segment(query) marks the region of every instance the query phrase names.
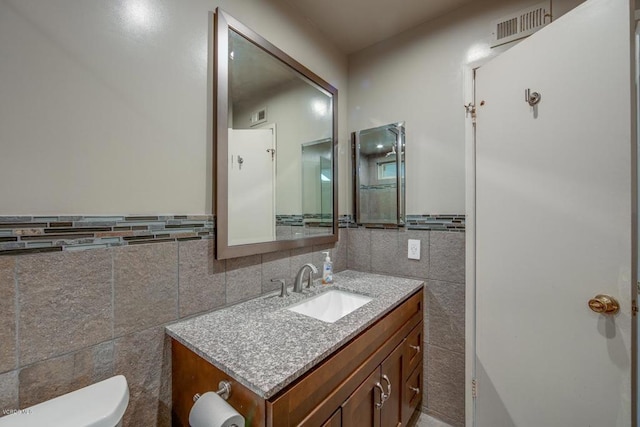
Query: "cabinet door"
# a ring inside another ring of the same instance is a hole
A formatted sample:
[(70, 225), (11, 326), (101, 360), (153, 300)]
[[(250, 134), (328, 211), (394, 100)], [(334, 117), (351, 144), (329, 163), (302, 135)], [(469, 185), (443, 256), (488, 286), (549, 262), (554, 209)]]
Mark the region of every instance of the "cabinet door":
[(342, 405), (342, 427), (380, 427), (380, 410), (376, 405), (381, 402), (381, 388), (378, 386), (380, 377), (380, 369), (376, 368), (371, 374), (354, 392)]
[(404, 360), (406, 354), (404, 345), (400, 344), (394, 350), (384, 361), (381, 366), (381, 383), (387, 395), (387, 397), (381, 410), (381, 425), (384, 427), (396, 427), (402, 425), (402, 408), (404, 388), (404, 382), (403, 367), (407, 364)]
[(342, 411), (340, 407), (331, 417), (330, 419), (325, 422), (322, 426), (323, 427), (341, 427), (342, 425)]

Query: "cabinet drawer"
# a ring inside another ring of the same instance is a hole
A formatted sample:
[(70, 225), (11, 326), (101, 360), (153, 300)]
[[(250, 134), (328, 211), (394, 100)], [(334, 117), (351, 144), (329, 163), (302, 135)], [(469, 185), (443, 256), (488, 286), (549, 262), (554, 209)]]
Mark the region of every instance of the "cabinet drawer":
[(420, 322), (409, 334), (404, 344), (405, 346), (405, 359), (407, 362), (404, 372), (408, 374), (412, 372), (422, 363), (423, 350), (423, 322)]
[(402, 414), (403, 425), (406, 424), (422, 400), (423, 390), (423, 371), (422, 366), (418, 366), (411, 374), (405, 383), (405, 387), (403, 395), (403, 409)]

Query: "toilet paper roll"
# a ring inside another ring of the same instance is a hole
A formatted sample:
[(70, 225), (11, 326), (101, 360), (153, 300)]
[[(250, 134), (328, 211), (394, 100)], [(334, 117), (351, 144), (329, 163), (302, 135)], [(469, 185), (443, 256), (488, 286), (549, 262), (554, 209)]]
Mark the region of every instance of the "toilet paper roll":
[(189, 415), (189, 422), (191, 427), (245, 427), (245, 420), (238, 412), (215, 392), (207, 392), (202, 395), (195, 403), (192, 408)]

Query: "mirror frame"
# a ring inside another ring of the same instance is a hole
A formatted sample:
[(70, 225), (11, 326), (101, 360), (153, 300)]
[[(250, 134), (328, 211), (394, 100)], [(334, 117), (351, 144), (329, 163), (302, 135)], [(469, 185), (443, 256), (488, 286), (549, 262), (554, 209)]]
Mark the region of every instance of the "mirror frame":
[[(216, 246), (215, 255), (216, 259), (226, 259), (278, 251), (306, 247), (319, 244), (335, 243), (338, 239), (338, 195), (337, 162), (338, 146), (337, 131), (338, 127), (337, 118), (338, 93), (337, 89), (255, 32), (218, 7), (214, 16), (214, 28), (213, 107), (213, 158), (215, 184), (213, 197), (216, 226), (215, 231)], [(287, 65), (294, 71), (332, 95), (333, 122), (332, 127), (333, 146), (332, 161), (333, 185), (333, 233), (329, 235), (316, 236), (297, 239), (284, 240), (229, 246), (228, 241), (228, 113), (229, 101), (229, 33), (231, 29), (275, 58)]]

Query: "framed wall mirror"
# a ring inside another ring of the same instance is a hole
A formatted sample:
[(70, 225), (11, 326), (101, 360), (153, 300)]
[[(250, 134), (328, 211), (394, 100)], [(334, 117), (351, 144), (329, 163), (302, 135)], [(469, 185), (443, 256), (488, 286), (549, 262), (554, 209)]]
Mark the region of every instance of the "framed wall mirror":
[(369, 129), (353, 132), (352, 137), (354, 168), (354, 196), (356, 219), (357, 224), (393, 224), (401, 226), (405, 224), (405, 129), (404, 122), (400, 122)]
[(334, 242), (338, 239), (336, 162), (337, 142), (337, 90), (301, 64), (228, 14), (218, 8), (215, 13), (214, 122), (216, 246), (216, 259), (224, 259)]

